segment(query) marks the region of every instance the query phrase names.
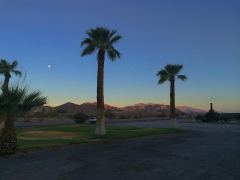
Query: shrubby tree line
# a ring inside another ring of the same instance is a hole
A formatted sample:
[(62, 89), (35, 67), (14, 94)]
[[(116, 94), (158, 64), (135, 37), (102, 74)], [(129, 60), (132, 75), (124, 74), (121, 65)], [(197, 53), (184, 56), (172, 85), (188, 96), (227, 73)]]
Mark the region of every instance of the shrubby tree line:
[(234, 114), (228, 113), (217, 113), (217, 112), (213, 114), (208, 112), (204, 115), (198, 115), (194, 118), (198, 121), (203, 122), (230, 122), (234, 120), (240, 122), (240, 114), (238, 113), (232, 113)]

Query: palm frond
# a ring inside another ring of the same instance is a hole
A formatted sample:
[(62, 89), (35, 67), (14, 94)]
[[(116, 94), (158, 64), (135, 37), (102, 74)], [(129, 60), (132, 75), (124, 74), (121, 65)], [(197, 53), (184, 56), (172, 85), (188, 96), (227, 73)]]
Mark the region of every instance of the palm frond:
[(6, 59), (1, 59), (0, 63), (2, 67), (3, 66), (8, 66), (9, 64)]
[(187, 80), (187, 76), (185, 75), (178, 75), (177, 78), (183, 81)]
[(13, 69), (15, 69), (18, 65), (18, 60), (17, 62), (16, 60), (12, 62), (11, 67)]
[(107, 52), (109, 59), (113, 61), (116, 60), (116, 59), (121, 57), (120, 51), (119, 53), (114, 47), (111, 47)]
[(118, 50), (117, 51), (114, 47), (113, 50), (118, 58), (121, 58), (121, 54)]
[(114, 36), (117, 32), (116, 30), (112, 30), (109, 36), (110, 36), (110, 38)]
[(21, 89), (17, 87), (13, 87), (8, 89), (10, 90), (4, 93), (3, 92), (1, 93), (0, 104), (0, 110), (1, 114), (3, 114), (15, 116), (18, 114), (19, 106), (18, 106), (22, 101), (25, 95), (26, 90), (25, 88)]
[(166, 70), (168, 73), (173, 75), (174, 76), (178, 74), (179, 72), (180, 74), (180, 72), (183, 67), (182, 65), (176, 64), (169, 64), (167, 65), (166, 65), (164, 69), (166, 69)]
[(169, 79), (169, 75), (166, 70), (160, 70), (157, 74), (158, 77), (159, 75), (159, 79), (158, 84), (161, 84), (165, 82)]
[(16, 116), (21, 113), (23, 113), (29, 110), (34, 107), (43, 105), (45, 104), (47, 100), (46, 97), (42, 96), (40, 92), (38, 91), (30, 92), (30, 94), (26, 88), (12, 87), (11, 87), (7, 93), (1, 93), (0, 96), (0, 113), (3, 114), (7, 114), (11, 116)]
[(96, 48), (94, 46), (88, 45), (90, 46), (85, 47), (82, 52), (81, 55), (82, 56), (88, 55), (93, 53), (94, 52)]
[(90, 29), (86, 31), (86, 33), (90, 39), (93, 39), (91, 40), (96, 41), (97, 38), (96, 33), (94, 29)]
[(84, 39), (81, 43), (81, 47), (85, 46), (92, 45), (94, 44), (92, 39), (88, 38)]
[(122, 39), (122, 36), (121, 35), (117, 35), (113, 37), (112, 37), (110, 41), (110, 44), (113, 44), (119, 42), (120, 39)]
[(21, 77), (22, 76), (22, 72), (18, 70), (13, 70), (12, 72), (17, 76)]
[(108, 52), (107, 50), (107, 54), (109, 58), (109, 59), (113, 61), (116, 60), (117, 56), (115, 52), (113, 50), (109, 50)]
[(21, 104), (20, 103), (20, 108), (22, 111), (26, 111), (30, 110), (34, 107), (40, 106), (46, 104), (47, 100), (46, 97), (41, 96), (41, 92), (37, 91), (33, 91), (35, 92), (32, 92), (28, 94), (26, 94)]
[(168, 74), (166, 70), (162, 69), (163, 70), (158, 71), (156, 75), (157, 76), (167, 75)]

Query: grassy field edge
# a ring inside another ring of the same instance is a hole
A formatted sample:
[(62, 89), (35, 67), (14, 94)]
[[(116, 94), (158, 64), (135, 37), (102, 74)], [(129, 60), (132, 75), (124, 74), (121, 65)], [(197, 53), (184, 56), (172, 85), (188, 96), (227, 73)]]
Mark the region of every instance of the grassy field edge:
[(48, 148), (53, 148), (53, 147), (85, 143), (100, 143), (109, 142), (117, 140), (121, 140), (146, 136), (151, 136), (165, 134), (174, 133), (178, 133), (183, 132), (183, 130), (170, 128), (152, 128), (132, 127), (110, 126), (107, 127), (107, 135), (103, 136), (96, 136), (94, 133), (95, 125), (57, 125), (55, 126), (43, 127), (25, 128), (21, 128), (17, 129), (18, 141), (18, 151), (29, 151)]

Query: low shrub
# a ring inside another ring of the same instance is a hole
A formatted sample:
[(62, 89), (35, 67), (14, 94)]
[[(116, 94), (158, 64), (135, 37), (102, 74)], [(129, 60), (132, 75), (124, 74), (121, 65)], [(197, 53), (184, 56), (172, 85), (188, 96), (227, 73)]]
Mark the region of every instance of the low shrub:
[(73, 115), (73, 119), (74, 119), (76, 124), (82, 124), (86, 122), (89, 118), (89, 116), (83, 113), (78, 113)]
[(134, 115), (133, 118), (135, 119), (139, 119), (143, 117), (140, 115)]
[(161, 113), (157, 115), (157, 117), (162, 118), (163, 117), (167, 117), (167, 114), (163, 113)]
[(220, 119), (220, 114), (215, 112), (209, 112), (207, 113), (206, 113), (203, 120), (201, 121), (206, 122), (218, 122)]
[(121, 115), (120, 114), (119, 119), (128, 119), (129, 117), (125, 115)]
[(114, 119), (115, 118), (115, 114), (110, 110), (107, 110), (107, 112), (106, 110), (104, 114), (106, 118), (110, 119)]
[(194, 118), (198, 121), (202, 121), (204, 118), (204, 116), (202, 115), (198, 115)]
[(220, 119), (220, 114), (215, 112), (209, 112), (204, 115), (198, 115), (194, 118), (198, 121), (205, 122), (218, 122)]

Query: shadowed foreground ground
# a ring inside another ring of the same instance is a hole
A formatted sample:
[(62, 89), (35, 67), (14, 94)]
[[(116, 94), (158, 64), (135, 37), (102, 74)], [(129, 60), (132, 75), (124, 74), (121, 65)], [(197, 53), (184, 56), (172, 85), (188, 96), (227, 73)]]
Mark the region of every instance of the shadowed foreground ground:
[[(92, 179), (115, 180), (122, 179), (126, 180), (141, 179), (139, 180), (180, 179), (188, 180), (197, 179), (216, 179), (229, 180), (240, 179), (240, 125), (223, 125), (186, 123), (182, 123), (178, 126), (191, 131), (183, 134), (162, 135), (153, 137), (146, 137), (124, 141), (118, 141), (113, 143), (103, 144), (85, 144), (77, 145), (61, 148), (35, 152), (30, 154), (20, 154), (9, 157), (0, 157), (0, 179), (6, 180), (17, 179), (75, 179), (88, 180)], [(156, 122), (128, 123), (127, 124), (136, 126), (137, 125), (147, 127), (164, 127), (169, 126), (167, 122), (154, 121)]]

